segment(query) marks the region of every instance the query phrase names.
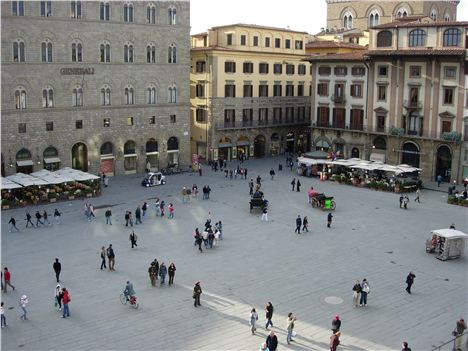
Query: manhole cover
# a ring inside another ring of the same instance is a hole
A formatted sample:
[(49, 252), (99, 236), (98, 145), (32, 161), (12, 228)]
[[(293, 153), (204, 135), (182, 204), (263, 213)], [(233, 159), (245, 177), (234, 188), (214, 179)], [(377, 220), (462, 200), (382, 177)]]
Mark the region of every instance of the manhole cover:
[(326, 302), (328, 304), (335, 305), (342, 304), (344, 300), (342, 298), (334, 296), (329, 296), (324, 298), (324, 302)]

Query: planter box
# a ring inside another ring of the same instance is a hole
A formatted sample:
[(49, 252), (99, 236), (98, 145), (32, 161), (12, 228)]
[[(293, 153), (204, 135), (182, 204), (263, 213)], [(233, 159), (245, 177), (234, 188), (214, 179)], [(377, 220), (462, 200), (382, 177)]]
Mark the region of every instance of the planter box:
[(91, 197), (94, 195), (92, 193), (88, 193), (87, 192), (86, 197)]
[(76, 198), (73, 196), (69, 196), (68, 198), (69, 200), (73, 200)]
[(9, 209), (9, 205), (3, 205), (2, 208), (4, 210)]
[(52, 203), (56, 202), (56, 198), (50, 198), (50, 202)]

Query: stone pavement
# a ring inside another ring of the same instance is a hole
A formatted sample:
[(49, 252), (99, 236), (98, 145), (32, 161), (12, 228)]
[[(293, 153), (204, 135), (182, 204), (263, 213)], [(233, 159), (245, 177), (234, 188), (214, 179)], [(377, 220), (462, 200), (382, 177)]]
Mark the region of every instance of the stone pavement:
[[(466, 208), (445, 204), (446, 194), (423, 190), (420, 204), (411, 202), (408, 211), (398, 209), (398, 195), (300, 177), (302, 188), (300, 194), (289, 189), (294, 172), (277, 170), (278, 159), (248, 160), (248, 178), (262, 175), (264, 192), (271, 205), (268, 224), (260, 221), (260, 213), (249, 214), (247, 180), (224, 180), (224, 175), (205, 168), (203, 176), (188, 174), (168, 176), (167, 185), (148, 189), (140, 186), (141, 175), (114, 177), (100, 198), (90, 200), (98, 208), (96, 221), (89, 223), (83, 215), (84, 200), (46, 205), (49, 214), (56, 206), (64, 212), (63, 223), (50, 228), (24, 229), (24, 210), (2, 211), (2, 266), (9, 266), (16, 289), (2, 296), (9, 326), (2, 330), (2, 350), (15, 350), (257, 350), (266, 336), (263, 307), (268, 300), (275, 306), (273, 321), (280, 343), (279, 350), (328, 350), (331, 320), (336, 313), (343, 319), (340, 350), (401, 350), (401, 341), (408, 341), (413, 351), (426, 351), (449, 340), (457, 319), (467, 316), (467, 258), (443, 262), (425, 253), (425, 240), (431, 229), (448, 227), (452, 222), (466, 233), (468, 225)], [(123, 214), (146, 200), (152, 205), (155, 195), (175, 204), (175, 220), (155, 217), (153, 205), (143, 224), (134, 228), (139, 238), (138, 248), (131, 250), (128, 238), (130, 230), (123, 225)], [(199, 253), (193, 245), (192, 233), (196, 226), (202, 228), (209, 211), (214, 222), (222, 219), (225, 237), (219, 247)], [(61, 259), (63, 284), (71, 293), (70, 318), (63, 320), (53, 306), (55, 282), (52, 266), (55, 256)], [(174, 287), (151, 287), (147, 273), (148, 265), (155, 257), (167, 264), (173, 261), (177, 267)], [(307, 189), (312, 185), (320, 191), (335, 196), (337, 205), (331, 230), (326, 228), (326, 212), (311, 208), (307, 201)], [(368, 308), (351, 308), (352, 287), (356, 278), (369, 280), (371, 289)], [(193, 199), (191, 204), (181, 204), (180, 188), (194, 183), (200, 188), (207, 183), (213, 189), (210, 200)], [(99, 247), (113, 243), (116, 254), (116, 272), (100, 271)], [(132, 281), (141, 307), (136, 311), (118, 301), (127, 279)], [(285, 344), (285, 322), (288, 311), (297, 315), (295, 343)], [(310, 232), (299, 236), (294, 234), (296, 214), (309, 216)], [(248, 318), (252, 306), (260, 313), (258, 335), (251, 337)], [(196, 280), (202, 281), (202, 308), (194, 308), (191, 291)], [(23, 293), (29, 296), (28, 321), (21, 321), (18, 300)], [(416, 275), (412, 296), (405, 292), (405, 277), (411, 269)], [(19, 220), (21, 233), (9, 233), (7, 222), (12, 214)], [(104, 211), (112, 205), (114, 226), (105, 226)], [(272, 182), (267, 173), (273, 165), (278, 176)]]

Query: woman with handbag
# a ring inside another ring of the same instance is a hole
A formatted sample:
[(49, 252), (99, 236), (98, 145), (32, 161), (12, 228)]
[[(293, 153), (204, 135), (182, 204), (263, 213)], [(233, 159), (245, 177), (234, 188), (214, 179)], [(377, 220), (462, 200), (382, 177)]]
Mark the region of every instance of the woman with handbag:
[(252, 335), (254, 335), (256, 330), (256, 323), (258, 319), (258, 315), (255, 309), (256, 308), (253, 308), (250, 313), (250, 321), (249, 323), (251, 327), (251, 331)]

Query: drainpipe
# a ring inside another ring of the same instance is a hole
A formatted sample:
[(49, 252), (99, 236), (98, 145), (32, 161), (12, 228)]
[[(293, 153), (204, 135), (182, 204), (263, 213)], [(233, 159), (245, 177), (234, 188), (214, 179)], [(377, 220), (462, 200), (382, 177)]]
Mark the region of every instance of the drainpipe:
[[(366, 91), (365, 104), (365, 112), (364, 117), (366, 121), (366, 123), (368, 123), (368, 107), (369, 89), (369, 84), (370, 72), (370, 68), (368, 63), (364, 62), (365, 67), (366, 65), (367, 73)], [(367, 129), (367, 124), (366, 126), (367, 133), (368, 139), (369, 137), (369, 132)], [(370, 157), (370, 150), (369, 152), (369, 159)]]

